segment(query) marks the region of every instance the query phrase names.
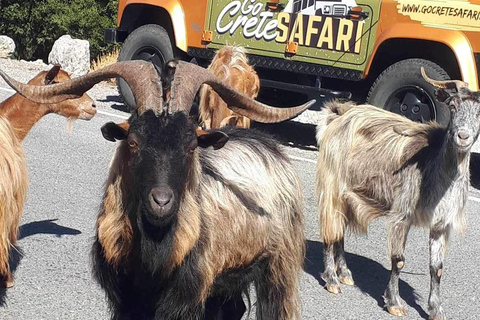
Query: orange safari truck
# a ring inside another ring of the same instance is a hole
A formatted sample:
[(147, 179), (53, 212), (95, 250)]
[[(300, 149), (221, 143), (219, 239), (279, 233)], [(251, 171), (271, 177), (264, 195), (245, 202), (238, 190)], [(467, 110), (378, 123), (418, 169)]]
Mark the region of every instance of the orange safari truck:
[[(159, 67), (174, 57), (189, 61), (194, 58), (200, 65), (207, 65), (217, 49), (225, 45), (238, 45), (247, 48), (250, 63), (254, 65), (260, 76), (262, 88), (260, 99), (267, 100), (276, 97), (276, 104), (289, 104), (313, 97), (340, 98), (351, 98), (359, 102), (367, 102), (418, 121), (435, 120), (442, 124), (448, 123), (449, 113), (445, 106), (435, 101), (433, 89), (422, 80), (419, 67), (424, 66), (428, 75), (437, 80), (461, 79), (469, 83), (471, 90), (479, 90), (480, 40), (480, 0), (281, 0), (119, 0), (117, 28), (105, 30), (105, 39), (110, 42), (124, 42), (118, 60), (142, 59), (151, 61)], [(120, 80), (119, 88), (127, 104), (134, 105), (134, 101), (127, 85)], [(293, 91), (299, 94), (285, 93)]]

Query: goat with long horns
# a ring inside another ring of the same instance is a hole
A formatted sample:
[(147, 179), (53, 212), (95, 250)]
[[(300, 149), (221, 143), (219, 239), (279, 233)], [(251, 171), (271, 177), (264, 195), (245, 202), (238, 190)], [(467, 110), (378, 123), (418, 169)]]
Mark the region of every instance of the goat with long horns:
[(444, 262), (448, 240), (452, 230), (465, 228), (465, 206), (467, 202), (470, 175), (469, 168), (471, 149), (480, 135), (480, 92), (469, 91), (467, 83), (457, 80), (438, 81), (429, 78), (421, 67), (424, 80), (435, 87), (435, 99), (450, 108), (450, 121), (445, 129), (434, 122), (417, 123), (401, 116), (370, 105), (355, 106), (351, 103), (329, 102), (320, 113), (317, 128), (318, 153), (316, 191), (318, 198), (318, 212), (321, 234), (324, 246), (324, 271), (322, 275), (328, 291), (336, 294), (341, 292), (341, 283), (352, 286), (355, 282), (345, 260), (344, 243), (345, 233), (349, 230), (366, 234), (369, 225), (376, 218), (385, 217), (388, 229), (388, 250), (391, 261), (391, 271), (387, 287), (383, 296), (388, 313), (398, 316), (406, 316), (406, 310), (399, 293), (399, 279), (406, 262), (404, 252), (408, 234), (412, 227), (429, 228), (430, 286), (428, 308), (430, 320), (446, 320), (446, 315), (441, 303), (440, 282), (444, 274)]
[(48, 102), (77, 97), (101, 80), (112, 77), (123, 77), (132, 90), (138, 107), (127, 122), (120, 125), (110, 122), (102, 127), (103, 136), (109, 140), (121, 140), (111, 166), (97, 223), (97, 234), (92, 250), (94, 276), (106, 293), (114, 319), (240, 319), (246, 310), (241, 293), (248, 295), (250, 284), (255, 284), (258, 319), (300, 319), (299, 282), (305, 251), (304, 222), (302, 211), (302, 194), (299, 179), (287, 156), (273, 139), (255, 130), (229, 128), (224, 131), (200, 131), (189, 114), (194, 97), (202, 84), (209, 84), (233, 111), (259, 122), (279, 122), (293, 117), (308, 108), (314, 101), (292, 108), (274, 108), (251, 99), (224, 84), (205, 69), (185, 62), (171, 62), (167, 64), (168, 76), (161, 79), (173, 78), (167, 95), (161, 90), (170, 84), (161, 82), (152, 64), (140, 61), (120, 62), (66, 83), (40, 88), (23, 85), (1, 74), (20, 93), (33, 101)]

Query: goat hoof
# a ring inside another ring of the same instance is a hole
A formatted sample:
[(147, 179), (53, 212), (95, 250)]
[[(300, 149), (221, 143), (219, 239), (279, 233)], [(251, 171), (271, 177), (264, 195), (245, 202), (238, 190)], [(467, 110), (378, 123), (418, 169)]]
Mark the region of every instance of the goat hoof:
[(9, 281), (5, 281), (4, 285), (6, 289), (7, 288), (10, 288), (14, 286), (14, 281), (12, 280), (7, 280)]
[(1, 282), (0, 280), (0, 285), (1, 285), (5, 288), (10, 288), (14, 286), (14, 280), (11, 278), (4, 279), (6, 278), (4, 278)]
[(387, 309), (389, 313), (395, 316), (402, 317), (407, 315), (405, 308), (401, 306), (388, 306)]
[(337, 294), (342, 293), (340, 286), (335, 284), (331, 284), (333, 285), (326, 285), (326, 289), (331, 293)]
[(428, 312), (430, 313), (429, 320), (446, 320), (446, 317), (444, 312), (442, 308), (440, 308), (438, 309), (434, 311), (432, 311)]
[(352, 286), (354, 285), (354, 281), (352, 277), (339, 277), (339, 281), (343, 284), (347, 285)]
[(2, 276), (0, 274), (0, 287), (9, 288), (13, 287), (14, 285), (14, 281), (13, 276), (10, 272), (8, 275)]

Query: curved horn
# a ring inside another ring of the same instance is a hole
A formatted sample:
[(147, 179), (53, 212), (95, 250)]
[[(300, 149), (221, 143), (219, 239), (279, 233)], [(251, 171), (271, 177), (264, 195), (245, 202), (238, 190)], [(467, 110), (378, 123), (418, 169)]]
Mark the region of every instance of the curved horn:
[(421, 73), (425, 81), (430, 84), (438, 88), (449, 89), (455, 89), (459, 92), (461, 88), (468, 88), (468, 83), (458, 80), (448, 80), (444, 81), (434, 80), (428, 77), (426, 74), (424, 67), (421, 67)]
[(209, 84), (215, 91), (227, 104), (230, 109), (239, 114), (247, 117), (255, 121), (265, 123), (271, 123), (284, 121), (293, 118), (314, 104), (316, 100), (312, 100), (302, 105), (289, 108), (280, 108), (269, 106), (250, 98), (234, 89), (220, 80), (209, 71), (199, 66), (181, 61), (179, 61), (176, 67), (174, 78), (171, 88), (170, 110), (175, 111), (184, 111), (189, 112), (196, 94), (202, 84)]
[(21, 95), (28, 99), (38, 103), (57, 103), (69, 99), (79, 98), (82, 95), (96, 84), (108, 78), (121, 77), (127, 82), (133, 93), (137, 106), (137, 111), (142, 112), (149, 108), (154, 108), (161, 111), (163, 103), (161, 82), (155, 69), (151, 63), (139, 60), (133, 61), (118, 62), (88, 74), (72, 79), (68, 81), (44, 86), (29, 85), (21, 83), (13, 79), (0, 70), (0, 76), (14, 89)]

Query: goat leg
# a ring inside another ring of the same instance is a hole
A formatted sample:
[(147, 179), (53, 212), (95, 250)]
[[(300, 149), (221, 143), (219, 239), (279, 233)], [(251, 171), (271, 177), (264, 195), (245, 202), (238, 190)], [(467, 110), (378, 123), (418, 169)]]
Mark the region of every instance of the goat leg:
[(428, 302), (429, 310), (429, 320), (446, 320), (445, 314), (441, 306), (440, 291), (440, 281), (443, 271), (443, 263), (445, 255), (446, 245), (449, 233), (449, 229), (444, 229), (438, 230), (432, 229), (430, 232), (430, 275), (431, 277), (430, 294)]
[(337, 268), (337, 274), (340, 282), (346, 285), (354, 285), (354, 281), (350, 270), (348, 269), (345, 257), (344, 246), (344, 239), (341, 240), (335, 243), (334, 247), (335, 253), (335, 261)]
[(0, 287), (9, 288), (10, 288), (14, 286), (14, 282), (13, 275), (9, 267), (6, 274), (7, 275), (0, 275)]
[(324, 256), (323, 258), (324, 262), (324, 266), (325, 270), (321, 275), (322, 279), (326, 282), (326, 288), (329, 292), (337, 294), (337, 293), (341, 293), (340, 283), (337, 274), (337, 266), (335, 260), (335, 247), (338, 246), (336, 243), (329, 244), (325, 243), (324, 244), (323, 252)]
[(212, 297), (208, 298), (206, 303), (205, 310), (204, 320), (221, 320), (225, 319), (234, 320), (241, 320), (247, 309), (243, 300), (241, 293), (238, 293), (231, 297)]
[(405, 307), (402, 305), (398, 286), (400, 270), (404, 267), (405, 262), (404, 251), (407, 237), (410, 227), (410, 223), (404, 220), (395, 223), (390, 227), (389, 234), (389, 246), (391, 261), (391, 270), (389, 282), (386, 290), (384, 296), (385, 301), (388, 312), (396, 316), (405, 316), (406, 312)]

